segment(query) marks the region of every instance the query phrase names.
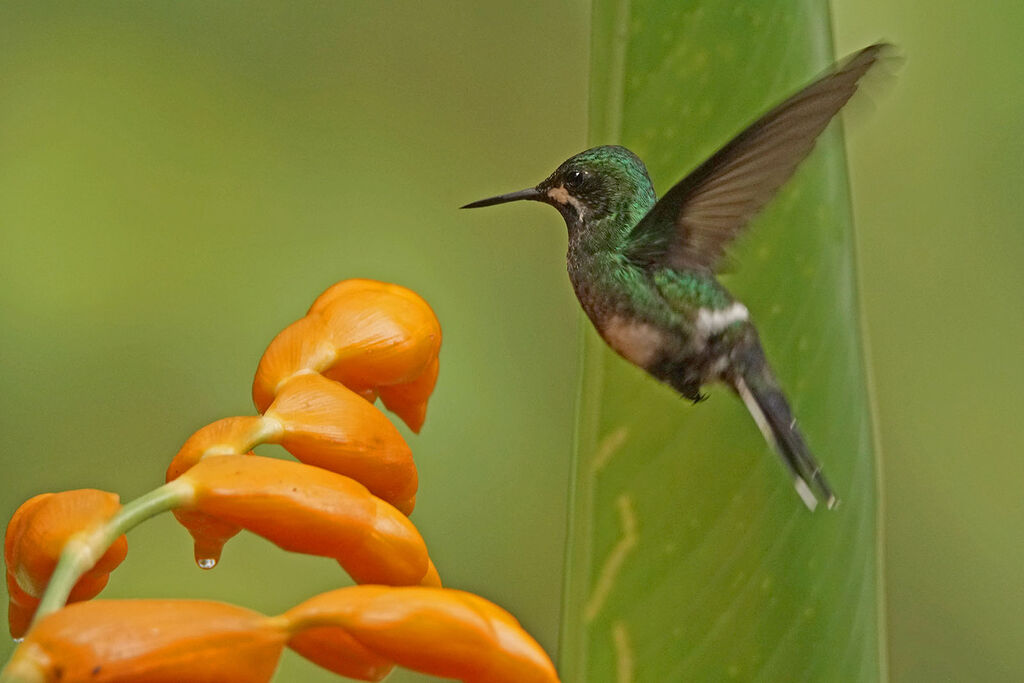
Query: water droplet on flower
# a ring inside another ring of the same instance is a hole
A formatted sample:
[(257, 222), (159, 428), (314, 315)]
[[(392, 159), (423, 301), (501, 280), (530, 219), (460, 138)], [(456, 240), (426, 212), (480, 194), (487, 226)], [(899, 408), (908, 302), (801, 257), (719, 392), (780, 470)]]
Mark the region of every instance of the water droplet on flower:
[(212, 569), (216, 566), (217, 562), (216, 558), (197, 558), (196, 562), (199, 568), (206, 570)]

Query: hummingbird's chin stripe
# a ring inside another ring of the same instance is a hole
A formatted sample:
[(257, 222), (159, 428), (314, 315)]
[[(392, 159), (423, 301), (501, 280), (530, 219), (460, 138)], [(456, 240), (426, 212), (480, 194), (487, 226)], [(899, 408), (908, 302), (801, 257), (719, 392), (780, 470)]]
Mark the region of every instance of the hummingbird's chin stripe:
[(585, 206), (564, 187), (564, 185), (559, 185), (548, 190), (547, 195), (553, 200), (563, 205), (567, 203), (572, 205), (576, 210), (578, 215), (582, 217)]

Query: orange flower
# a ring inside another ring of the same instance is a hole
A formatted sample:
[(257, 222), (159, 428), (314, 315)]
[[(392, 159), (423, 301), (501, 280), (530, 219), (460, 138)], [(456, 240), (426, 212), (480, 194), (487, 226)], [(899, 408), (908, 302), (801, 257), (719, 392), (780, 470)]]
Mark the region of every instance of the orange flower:
[(262, 443), (280, 443), (300, 461), (356, 479), (372, 492), (408, 514), (413, 510), (418, 483), (417, 474), (410, 449), (396, 428), (383, 414), (346, 387), (316, 374), (295, 376), (286, 381), (264, 416), (224, 418), (200, 429), (189, 438), (172, 461), (166, 473), (166, 480), (170, 482), (207, 455), (243, 454)]
[(116, 600), (87, 602), (69, 606), (40, 620), (17, 650), (5, 672), (12, 680), (24, 683), (70, 683), (75, 681), (134, 683), (262, 683), (271, 679), (287, 637), (283, 620), (270, 618), (243, 608), (216, 602), (160, 600)]
[(274, 618), (239, 607), (217, 602), (185, 600), (130, 600), (96, 601), (72, 605), (41, 619), (19, 647), (4, 674), (17, 683), (73, 683), (78, 681), (136, 683), (258, 683), (270, 680), (285, 644), (322, 667), (346, 676), (373, 681), (382, 680), (396, 663), (424, 673), (475, 683), (558, 683), (557, 673), (546, 654), (509, 613), (484, 599), (464, 592), (438, 588), (359, 586), (331, 591), (315, 597)]
[[(357, 582), (396, 585), (412, 585), (431, 579), (426, 547), (417, 530), (403, 514), (350, 478), (304, 464), (252, 455), (236, 456), (227, 455), (206, 458), (181, 475), (177, 481), (193, 486), (192, 501), (179, 511), (198, 512), (218, 521), (248, 529), (266, 538), (285, 550), (335, 558)], [(204, 537), (204, 528), (197, 537), (188, 519), (178, 514), (179, 520), (199, 539)]]
[(253, 398), (258, 410), (264, 413), (286, 380), (298, 374), (315, 372), (340, 382), (367, 398), (373, 398), (385, 388), (414, 384), (418, 387), (401, 398), (396, 396), (389, 406), (416, 432), (421, 427), (428, 399), (436, 380), (436, 361), (441, 341), (441, 329), (434, 313), (421, 297), (401, 286), (356, 278), (338, 283), (327, 290), (315, 301), (306, 316), (282, 331), (271, 343), (260, 362), (253, 385)]
[[(433, 675), (475, 683), (558, 683), (557, 673), (543, 649), (521, 627), (512, 615), (486, 600), (472, 594), (448, 589), (413, 587), (354, 586), (327, 592), (300, 604), (283, 615), (291, 624), (294, 642), (312, 627), (325, 639), (333, 632), (346, 633), (369, 651), (405, 667)], [(329, 660), (316, 658), (312, 661), (340, 673)]]
[[(166, 475), (167, 481), (175, 480), (204, 457), (246, 453), (260, 443), (279, 443), (303, 462), (356, 479), (374, 494), (392, 504), (407, 515), (413, 511), (418, 480), (411, 452), (394, 425), (377, 410), (350, 390), (319, 375), (300, 375), (287, 380), (264, 416), (226, 418), (201, 428), (187, 440), (169, 466)], [(241, 529), (239, 525), (215, 518), (193, 509), (178, 509), (174, 514), (194, 536), (196, 561), (202, 568), (211, 568), (219, 559), (223, 545)]]
[[(121, 508), (118, 495), (93, 489), (82, 489), (55, 493), (45, 493), (29, 499), (16, 511), (7, 528), (4, 552), (10, 598), (9, 611), (9, 626), (13, 637), (21, 637), (26, 631), (65, 545), (76, 534), (88, 532), (109, 521)], [(122, 562), (127, 552), (127, 539), (122, 535), (110, 546), (89, 571), (82, 576), (71, 591), (69, 601), (87, 600), (98, 594), (107, 584), (110, 572)]]

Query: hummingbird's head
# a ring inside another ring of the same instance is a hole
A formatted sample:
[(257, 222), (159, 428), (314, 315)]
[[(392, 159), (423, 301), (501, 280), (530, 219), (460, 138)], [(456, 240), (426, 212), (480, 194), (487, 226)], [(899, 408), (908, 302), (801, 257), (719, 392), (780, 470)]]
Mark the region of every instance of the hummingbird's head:
[(655, 204), (656, 197), (644, 163), (634, 154), (622, 146), (600, 146), (582, 152), (566, 160), (550, 176), (535, 187), (474, 202), (461, 208), (474, 208), (521, 200), (541, 201), (557, 208), (572, 231), (591, 222), (611, 217), (631, 228)]

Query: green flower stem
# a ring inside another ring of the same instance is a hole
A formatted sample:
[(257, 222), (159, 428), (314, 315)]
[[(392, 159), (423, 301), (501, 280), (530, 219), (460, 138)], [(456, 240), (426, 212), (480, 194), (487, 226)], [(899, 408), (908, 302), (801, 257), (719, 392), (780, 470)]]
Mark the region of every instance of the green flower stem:
[(102, 526), (72, 537), (65, 546), (34, 616), (33, 625), (45, 616), (62, 608), (66, 603), (72, 589), (82, 575), (90, 569), (119, 537), (140, 523), (156, 515), (179, 507), (190, 499), (193, 491), (191, 485), (181, 480), (176, 480), (159, 487), (123, 506), (119, 513)]

